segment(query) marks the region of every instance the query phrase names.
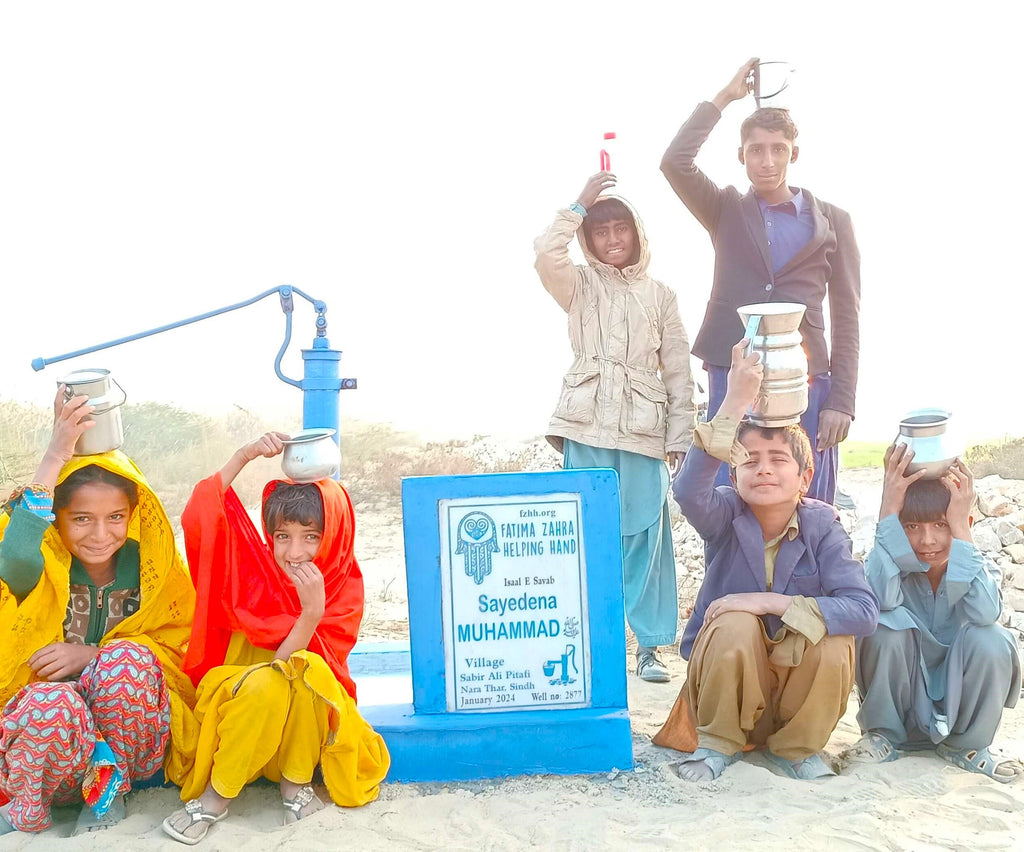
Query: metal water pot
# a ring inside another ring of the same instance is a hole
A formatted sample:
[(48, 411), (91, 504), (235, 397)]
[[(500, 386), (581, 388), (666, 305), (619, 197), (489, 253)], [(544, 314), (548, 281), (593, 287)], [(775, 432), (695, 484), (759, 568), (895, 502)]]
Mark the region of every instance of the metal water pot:
[(808, 363), (799, 329), (806, 307), (798, 303), (772, 302), (740, 306), (737, 311), (746, 328), (745, 337), (751, 341), (748, 351), (760, 353), (764, 373), (759, 394), (748, 414), (750, 420), (759, 426), (776, 427), (798, 424), (808, 405)]
[(908, 412), (900, 422), (896, 443), (905, 445), (914, 452), (913, 461), (907, 466), (906, 474), (912, 474), (921, 470), (925, 470), (924, 479), (938, 479), (948, 472), (952, 464), (964, 451), (963, 443), (950, 429), (951, 412), (940, 408), (923, 408)]
[(309, 483), (336, 476), (340, 469), (340, 448), (333, 440), (336, 430), (328, 428), (314, 428), (299, 431), (288, 440), (282, 441), (285, 447), (282, 459), (282, 472), (291, 480), (298, 483)]
[[(82, 395), (89, 396), (88, 404), (94, 408), (90, 418), (96, 424), (81, 435), (75, 445), (74, 454), (79, 456), (98, 454), (119, 448), (124, 443), (124, 431), (120, 407), (126, 402), (126, 394), (119, 384), (110, 376), (110, 371), (103, 369), (81, 369), (68, 374), (58, 380), (58, 384), (65, 384), (65, 400)], [(115, 390), (111, 389), (110, 384), (115, 386)]]

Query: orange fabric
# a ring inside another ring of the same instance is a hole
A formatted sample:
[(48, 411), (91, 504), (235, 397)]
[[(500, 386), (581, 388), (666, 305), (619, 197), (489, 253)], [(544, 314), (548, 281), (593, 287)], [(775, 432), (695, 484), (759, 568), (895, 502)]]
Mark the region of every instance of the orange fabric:
[[(262, 540), (233, 489), (223, 489), (219, 472), (197, 484), (181, 518), (188, 561), (197, 592), (197, 602), (190, 641), (183, 668), (197, 685), (209, 669), (223, 664), (232, 633), (241, 630), (252, 645), (275, 651), (292, 628), (302, 609), (295, 588), (274, 560), (269, 531)], [(356, 640), (363, 610), (364, 596), (362, 576), (354, 555), (354, 513), (345, 489), (333, 479), (316, 482), (322, 497), (325, 521), (321, 545), (314, 561), (325, 577), (326, 610), (307, 648), (324, 659), (347, 693), (355, 698), (357, 690), (348, 670), (347, 658)], [(282, 482), (274, 480), (265, 486), (263, 500)]]

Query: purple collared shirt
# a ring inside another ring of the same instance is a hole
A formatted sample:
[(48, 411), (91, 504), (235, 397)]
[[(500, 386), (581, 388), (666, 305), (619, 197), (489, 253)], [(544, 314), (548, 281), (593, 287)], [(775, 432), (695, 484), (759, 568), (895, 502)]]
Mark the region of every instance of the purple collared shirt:
[(778, 204), (770, 205), (759, 197), (758, 202), (761, 211), (772, 262), (773, 272), (777, 273), (803, 248), (813, 235), (814, 229), (813, 213), (810, 205), (806, 203), (802, 190), (796, 189), (792, 200)]

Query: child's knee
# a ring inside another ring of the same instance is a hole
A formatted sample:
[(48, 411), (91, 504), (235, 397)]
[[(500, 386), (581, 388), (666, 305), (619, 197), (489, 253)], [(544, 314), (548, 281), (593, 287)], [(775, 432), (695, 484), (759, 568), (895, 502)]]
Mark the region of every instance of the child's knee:
[(963, 638), (964, 659), (967, 672), (980, 665), (1003, 664), (1011, 665), (1014, 652), (1013, 641), (1002, 627), (996, 624), (989, 625), (974, 625), (966, 627)]
[(762, 625), (759, 617), (748, 612), (742, 611), (730, 611), (720, 614), (704, 628), (715, 632), (720, 641), (739, 641), (752, 638), (763, 639)]
[(804, 655), (804, 661), (809, 662), (819, 668), (823, 667), (831, 671), (852, 677), (854, 665), (854, 655), (855, 641), (852, 636), (844, 635), (826, 635), (815, 645), (807, 644)]
[(895, 659), (904, 658), (912, 653), (916, 653), (913, 631), (909, 630), (897, 630), (889, 628), (883, 625), (879, 625), (874, 633), (857, 640), (858, 653), (865, 655), (873, 659)]
[(89, 718), (88, 709), (85, 701), (72, 683), (35, 682), (24, 687), (8, 704), (3, 711), (4, 719), (16, 726), (38, 723), (45, 720), (51, 724), (58, 719), (65, 726), (77, 725), (81, 721)]
[(243, 675), (241, 680), (233, 692), (233, 697), (237, 698), (250, 699), (261, 702), (270, 702), (290, 691), (290, 683), (286, 677), (272, 666), (262, 665), (251, 669)]
[(147, 683), (158, 683), (162, 673), (162, 669), (154, 653), (148, 647), (129, 641), (116, 641), (103, 646), (93, 663), (83, 672), (82, 679), (83, 686), (90, 690), (101, 690), (112, 685), (128, 682), (134, 686)]

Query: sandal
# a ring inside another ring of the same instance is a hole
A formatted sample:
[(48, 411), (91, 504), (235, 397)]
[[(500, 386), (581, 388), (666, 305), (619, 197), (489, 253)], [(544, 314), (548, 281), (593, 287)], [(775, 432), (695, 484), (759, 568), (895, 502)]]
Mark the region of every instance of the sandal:
[(79, 836), (83, 834), (107, 829), (121, 822), (126, 816), (126, 805), (124, 795), (118, 795), (113, 800), (110, 806), (103, 816), (97, 817), (94, 812), (92, 807), (85, 805), (80, 812), (71, 836)]
[[(185, 803), (184, 809), (176, 811), (163, 821), (162, 826), (165, 833), (176, 840), (188, 845), (195, 845), (204, 839), (209, 830), (210, 825), (224, 819), (228, 814), (227, 810), (219, 814), (205, 811), (202, 802), (198, 799), (193, 799)], [(183, 815), (191, 821), (180, 831), (173, 826), (172, 820)], [(191, 835), (186, 833), (198, 824), (199, 830), (197, 834)]]
[(712, 780), (718, 778), (727, 766), (733, 763), (742, 757), (742, 751), (732, 755), (728, 755), (709, 748), (699, 748), (686, 756), (684, 760), (675, 762), (669, 765), (671, 769), (678, 777), (678, 769), (685, 764), (703, 762), (712, 774)]
[(282, 804), (285, 812), (284, 821), (286, 825), (299, 821), (324, 808), (325, 804), (316, 794), (312, 786), (308, 784), (301, 787), (296, 793), (292, 799), (282, 799)]
[[(1019, 760), (1007, 756), (989, 747), (978, 749), (958, 749), (941, 743), (936, 746), (936, 753), (946, 761), (962, 769), (985, 775), (1001, 783), (1009, 783), (1024, 774), (1024, 767)], [(1009, 769), (1010, 775), (997, 772), (1001, 766)]]
[(843, 755), (849, 763), (862, 764), (879, 764), (893, 761), (903, 756), (903, 752), (895, 748), (889, 739), (878, 732), (870, 731), (865, 734), (852, 746)]
[(813, 780), (837, 775), (826, 763), (819, 754), (815, 753), (804, 759), (796, 761), (787, 760), (766, 749), (762, 754), (768, 762), (777, 768), (781, 769), (786, 776), (798, 780)]

